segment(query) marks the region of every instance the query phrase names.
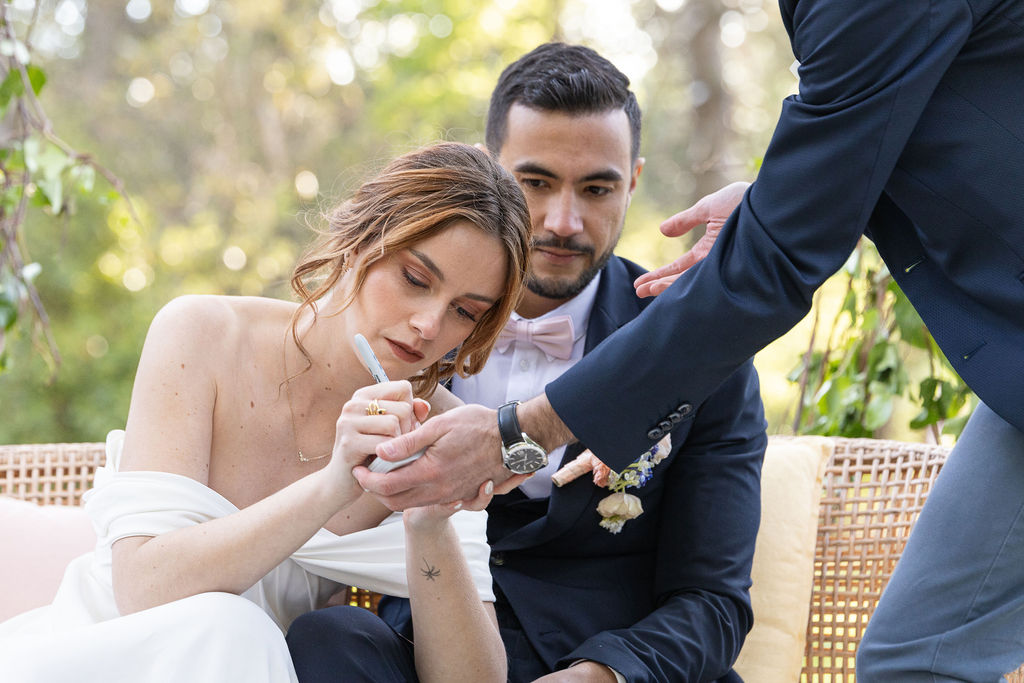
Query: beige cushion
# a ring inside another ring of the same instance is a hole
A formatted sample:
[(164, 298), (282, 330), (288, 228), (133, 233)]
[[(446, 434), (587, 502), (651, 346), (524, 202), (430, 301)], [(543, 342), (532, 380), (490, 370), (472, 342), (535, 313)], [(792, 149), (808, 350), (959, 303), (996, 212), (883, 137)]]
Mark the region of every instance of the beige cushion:
[(773, 437), (769, 439), (762, 474), (762, 514), (753, 563), (751, 596), (755, 621), (734, 667), (746, 683), (794, 683), (800, 679), (813, 581), (813, 563), (824, 468), (833, 450), (833, 442), (825, 437)]
[(77, 506), (44, 506), (0, 495), (0, 622), (19, 613), (52, 602), (69, 560), (94, 549), (95, 535), (90, 521), (82, 508)]

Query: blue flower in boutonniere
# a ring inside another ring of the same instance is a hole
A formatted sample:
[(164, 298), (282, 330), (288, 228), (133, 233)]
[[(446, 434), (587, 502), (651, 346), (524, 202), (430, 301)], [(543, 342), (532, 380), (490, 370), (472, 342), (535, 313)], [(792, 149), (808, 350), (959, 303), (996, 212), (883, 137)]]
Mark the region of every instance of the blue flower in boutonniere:
[(594, 483), (614, 492), (599, 502), (597, 509), (602, 518), (600, 526), (615, 534), (619, 533), (626, 521), (638, 517), (643, 511), (640, 498), (624, 491), (628, 488), (640, 488), (650, 480), (653, 468), (668, 456), (671, 450), (670, 436), (666, 435), (663, 439), (619, 473), (612, 471), (589, 450), (585, 451), (552, 475), (552, 481), (559, 487), (589, 471), (593, 472)]

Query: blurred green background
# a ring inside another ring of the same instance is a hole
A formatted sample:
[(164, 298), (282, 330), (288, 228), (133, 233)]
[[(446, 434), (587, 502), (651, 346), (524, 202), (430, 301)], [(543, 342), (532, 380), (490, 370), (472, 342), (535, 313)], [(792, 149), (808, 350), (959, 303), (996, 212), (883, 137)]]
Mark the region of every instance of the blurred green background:
[[(178, 0), (173, 3), (142, 0), (15, 0), (6, 4), (8, 20), (27, 41), (49, 81), (40, 96), (55, 132), (121, 178), (140, 220), (133, 220), (124, 201), (98, 178), (95, 191), (76, 196), (74, 215), (28, 214), (23, 249), (42, 269), (36, 280), (63, 361), (53, 379), (38, 337), (25, 329), (7, 339), (7, 368), (0, 375), (0, 443), (98, 440), (124, 424), (135, 368), (146, 330), (157, 308), (176, 295), (199, 292), (290, 297), (286, 279), (319, 214), (392, 156), (436, 139), (482, 142), (487, 97), (503, 66), (539, 43), (553, 39), (590, 44), (630, 76), (644, 113), (643, 155), (647, 161), (618, 252), (651, 268), (668, 262), (688, 248), (691, 239), (666, 240), (656, 229), (660, 221), (729, 181), (752, 180), (784, 98), (797, 88), (793, 59), (774, 0), (426, 0), (325, 0), (321, 2)], [(773, 433), (793, 430), (800, 385), (787, 378), (809, 345), (813, 314), (756, 358)], [(853, 310), (835, 324), (851, 281), (838, 279), (824, 288), (816, 345), (860, 321)], [(920, 408), (900, 390), (883, 422), (865, 431), (871, 435), (921, 439), (906, 425)], [(926, 356), (904, 344), (899, 357), (911, 372), (936, 373)]]

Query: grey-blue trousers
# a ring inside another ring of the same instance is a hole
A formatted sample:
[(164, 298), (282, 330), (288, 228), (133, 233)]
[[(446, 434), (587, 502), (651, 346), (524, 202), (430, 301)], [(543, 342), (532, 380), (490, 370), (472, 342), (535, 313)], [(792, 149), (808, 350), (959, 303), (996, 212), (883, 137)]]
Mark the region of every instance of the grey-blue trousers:
[(859, 683), (905, 683), (951, 681), (994, 683), (1024, 662), (1024, 435), (981, 403), (976, 410), (938, 476), (858, 649), (856, 676)]

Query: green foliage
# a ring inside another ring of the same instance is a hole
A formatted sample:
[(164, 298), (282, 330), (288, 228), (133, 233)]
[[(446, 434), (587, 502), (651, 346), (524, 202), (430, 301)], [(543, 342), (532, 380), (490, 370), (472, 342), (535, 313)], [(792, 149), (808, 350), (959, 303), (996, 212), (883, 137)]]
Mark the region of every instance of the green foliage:
[[(824, 348), (817, 348), (814, 334), (801, 361), (788, 376), (801, 387), (798, 411), (793, 427), (797, 433), (879, 438), (891, 425), (895, 404), (901, 400), (909, 400), (921, 408), (910, 424), (911, 429), (930, 429), (936, 437), (939, 432), (958, 435), (974, 402), (971, 392), (956, 375), (928, 332), (923, 322), (893, 279), (871, 244), (863, 239), (841, 272), (847, 287), (840, 308), (828, 329)], [(819, 293), (814, 304), (816, 333), (822, 300)]]
[[(3, 440), (36, 441), (84, 433), (72, 426), (63, 434), (56, 434), (53, 418), (62, 412), (62, 402), (82, 400), (85, 392), (60, 390), (73, 375), (89, 368), (75, 363), (71, 372), (57, 378), (62, 359), (58, 349), (69, 327), (51, 325), (51, 312), (64, 318), (65, 306), (78, 298), (70, 289), (55, 287), (65, 276), (75, 276), (74, 270), (62, 270), (62, 242), (83, 241), (73, 256), (85, 255), (96, 241), (84, 231), (67, 231), (80, 216), (75, 216), (80, 203), (101, 212), (105, 197), (96, 195), (95, 177), (98, 169), (116, 182), (103, 168), (56, 136), (38, 98), (48, 78), (44, 69), (35, 63), (27, 40), (17, 36), (9, 14), (13, 9), (5, 3), (0, 28), (0, 115), (5, 135), (0, 140), (0, 374), (0, 404), (18, 407), (16, 420), (4, 420)], [(37, 250), (43, 256), (36, 261), (29, 256)], [(35, 399), (44, 394), (45, 410)], [(105, 316), (106, 310), (97, 307), (94, 313)], [(31, 35), (31, 24), (25, 28), (25, 35)], [(42, 374), (33, 359), (42, 362)], [(81, 414), (78, 409), (67, 414)]]
[[(123, 426), (138, 357), (149, 321), (163, 303), (185, 292), (289, 297), (288, 273), (321, 214), (393, 155), (437, 139), (481, 142), (488, 94), (505, 64), (550, 38), (590, 44), (627, 69), (644, 39), (657, 57), (646, 77), (633, 80), (644, 113), (643, 172), (619, 252), (650, 267), (675, 259), (688, 243), (661, 238), (656, 223), (690, 204), (706, 186), (755, 176), (756, 170), (734, 160), (752, 158), (765, 149), (781, 98), (792, 90), (791, 51), (774, 0), (722, 4), (721, 0), (691, 0), (672, 12), (652, 0), (622, 0), (643, 35), (638, 42), (621, 16), (610, 29), (587, 28), (587, 21), (612, 14), (581, 0), (522, 2), (459, 0), (322, 0), (315, 2), (212, 0), (196, 16), (184, 10), (202, 3), (129, 3), (149, 14), (130, 16), (124, 1), (71, 3), (88, 10), (78, 31), (56, 22), (55, 3), (5, 3), (0, 36), (0, 118), (7, 134), (0, 143), (0, 213), (5, 221), (0, 242), (0, 406), (16, 406), (16, 420), (0, 420), (0, 442), (102, 439), (108, 429)], [(847, 308), (834, 320), (831, 344), (808, 353), (800, 429), (831, 433), (881, 433), (889, 427), (900, 400), (920, 394), (920, 425), (953, 427), (972, 399), (941, 359), (913, 311), (887, 280), (869, 285), (865, 267), (851, 277)], [(744, 45), (726, 51), (718, 37), (725, 10), (730, 21), (749, 19)], [(74, 149), (87, 148), (129, 182), (139, 219), (123, 198), (117, 178)], [(872, 304), (884, 288), (884, 308)], [(41, 95), (54, 122), (42, 114)]]
[[(30, 333), (9, 341), (6, 369), (0, 377), (0, 405), (18, 405), (17, 420), (0, 421), (0, 442), (102, 439), (107, 429), (123, 426), (136, 363), (149, 321), (163, 303), (184, 292), (289, 297), (288, 274), (321, 214), (391, 156), (440, 138), (480, 142), (487, 97), (500, 69), (514, 57), (557, 34), (559, 2), (507, 4), (500, 7), (463, 0), (362, 2), (358, 3), (212, 2), (201, 15), (190, 16), (173, 3), (153, 3), (145, 20), (129, 19), (123, 3), (89, 2), (87, 22), (66, 57), (31, 55), (32, 86), (46, 82), (47, 107), (64, 139), (87, 146), (129, 182), (143, 220), (134, 220), (126, 203), (95, 185), (96, 170), (66, 146), (35, 134), (32, 144), (7, 145), (0, 156), (12, 172), (33, 174), (24, 194), (0, 195), (14, 209), (27, 202), (19, 249), (42, 267), (37, 292), (26, 298), (24, 286), (0, 289), (0, 320)], [(24, 79), (0, 75), (0, 98), (9, 113), (16, 111), (25, 92)], [(35, 15), (13, 17), (23, 37), (33, 34), (31, 23), (60, 33), (50, 6)], [(314, 193), (296, 191), (301, 172), (315, 177)], [(32, 301), (46, 302), (46, 325), (32, 315)], [(346, 62), (352, 71), (326, 68)], [(51, 334), (46, 348), (37, 340)]]

